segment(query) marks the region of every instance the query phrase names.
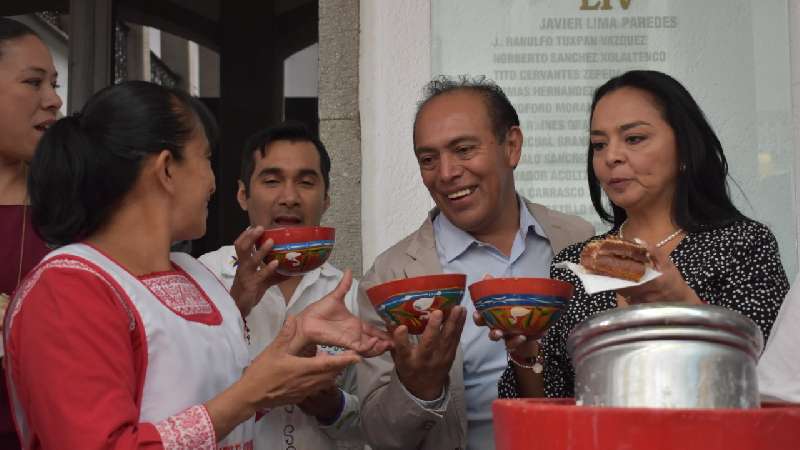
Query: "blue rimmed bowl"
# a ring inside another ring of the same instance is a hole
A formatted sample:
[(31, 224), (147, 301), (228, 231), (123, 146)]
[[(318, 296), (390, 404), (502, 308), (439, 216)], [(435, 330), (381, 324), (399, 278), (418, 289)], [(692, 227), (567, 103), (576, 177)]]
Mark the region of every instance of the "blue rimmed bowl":
[(390, 329), (404, 324), (408, 329), (409, 334), (421, 334), (424, 330), (431, 313), (436, 310), (442, 310), (446, 318), (450, 310), (461, 302), (465, 290), (466, 276), (462, 274), (441, 274), (400, 279), (387, 282), (368, 289), (366, 293), (378, 314)]
[(507, 333), (520, 334), (537, 338), (541, 337), (545, 332), (558, 318), (572, 296), (575, 288), (569, 283), (545, 278), (491, 278), (474, 283), (468, 287), (475, 307), (490, 328), (502, 330)]
[(272, 239), (274, 244), (272, 249), (265, 258), (265, 264), (275, 260), (279, 261), (277, 271), (280, 275), (291, 276), (299, 276), (318, 268), (327, 260), (331, 253), (335, 242), (335, 229), (330, 227), (308, 226), (300, 227), (282, 227), (267, 229), (263, 232), (258, 241), (259, 248), (267, 239)]

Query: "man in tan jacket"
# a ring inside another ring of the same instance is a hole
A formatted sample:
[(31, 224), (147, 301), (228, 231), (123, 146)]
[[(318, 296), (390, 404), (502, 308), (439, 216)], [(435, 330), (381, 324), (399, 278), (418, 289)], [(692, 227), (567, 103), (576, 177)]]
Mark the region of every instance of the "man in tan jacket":
[[(587, 239), (595, 233), (590, 223), (527, 201), (516, 194), (513, 172), (521, 157), (523, 137), (516, 111), (498, 86), (481, 79), (476, 80), (440, 78), (431, 82), (416, 115), (414, 127), (414, 149), (423, 180), (437, 206), (419, 229), (380, 255), (361, 281), (359, 296), (361, 318), (378, 326), (382, 323), (365, 295), (366, 289), (389, 280), (438, 273), (466, 273), (469, 285), (485, 276), (548, 276), (551, 257), (569, 244)], [(366, 360), (358, 368), (359, 397), (362, 403), (362, 430), (373, 449), (494, 449), (491, 403), (497, 396), (496, 384), (507, 363), (503, 343), (489, 341), (485, 329), (465, 318), (475, 310), (467, 292), (461, 306), (455, 307), (446, 321), (438, 311), (432, 314), (423, 335), (410, 338), (404, 326), (393, 330), (395, 348), (392, 354)]]

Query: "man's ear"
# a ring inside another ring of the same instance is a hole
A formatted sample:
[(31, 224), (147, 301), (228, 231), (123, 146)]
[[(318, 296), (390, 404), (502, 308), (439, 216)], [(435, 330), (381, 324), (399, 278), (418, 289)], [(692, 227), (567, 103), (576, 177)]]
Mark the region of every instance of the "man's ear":
[(506, 139), (504, 144), (506, 156), (509, 166), (515, 169), (520, 162), (524, 138), (522, 131), (519, 126), (512, 126), (508, 131), (506, 135)]
[(169, 150), (163, 149), (156, 157), (153, 164), (154, 168), (159, 184), (169, 193), (174, 193), (176, 189), (174, 176), (175, 170), (175, 165), (176, 161), (172, 154)]
[(329, 209), (331, 202), (329, 192), (326, 192), (325, 194), (325, 198), (323, 204), (323, 214)]
[(237, 200), (241, 209), (246, 212), (248, 209), (247, 199), (248, 197), (245, 184), (240, 180), (238, 180)]

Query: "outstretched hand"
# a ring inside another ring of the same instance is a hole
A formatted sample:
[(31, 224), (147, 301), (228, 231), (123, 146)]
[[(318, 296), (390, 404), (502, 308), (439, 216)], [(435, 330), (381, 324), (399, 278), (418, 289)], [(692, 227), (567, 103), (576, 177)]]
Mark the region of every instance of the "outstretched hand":
[(274, 341), (254, 359), (241, 380), (245, 383), (261, 408), (267, 408), (298, 403), (311, 395), (330, 389), (335, 386), (336, 376), (349, 365), (359, 362), (361, 358), (350, 350), (336, 355), (320, 352), (311, 357), (295, 356), (291, 349), (299, 331), (299, 321), (294, 316), (289, 316), (280, 332)]
[(305, 309), (298, 316), (298, 332), (291, 347), (296, 351), (309, 344), (321, 344), (341, 347), (352, 350), (365, 357), (372, 357), (382, 354), (392, 346), (391, 338), (386, 332), (364, 322), (349, 312), (344, 302), (345, 297), (350, 288), (352, 281), (352, 272), (348, 269), (335, 289), (320, 300)]

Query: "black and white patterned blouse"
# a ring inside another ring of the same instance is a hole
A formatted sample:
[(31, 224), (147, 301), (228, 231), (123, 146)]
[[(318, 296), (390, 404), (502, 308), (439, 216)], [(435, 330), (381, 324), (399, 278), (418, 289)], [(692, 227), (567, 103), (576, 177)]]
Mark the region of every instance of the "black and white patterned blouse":
[[(705, 302), (735, 310), (752, 319), (762, 330), (766, 341), (789, 286), (779, 255), (776, 239), (766, 226), (752, 220), (740, 220), (723, 227), (706, 231), (687, 234), (671, 253), (670, 257), (688, 285)], [(616, 307), (615, 291), (587, 295), (578, 277), (566, 269), (556, 269), (551, 266), (551, 278), (569, 282), (575, 286), (575, 293), (567, 309), (542, 340), (541, 352), (545, 360), (544, 389), (546, 397), (574, 397), (574, 373), (566, 349), (566, 340), (573, 328), (595, 314)], [(566, 248), (554, 258), (553, 264), (564, 261), (578, 263), (580, 254), (586, 243), (618, 233), (616, 228), (604, 234)], [(499, 397), (519, 397), (514, 369), (509, 365), (498, 382)]]

